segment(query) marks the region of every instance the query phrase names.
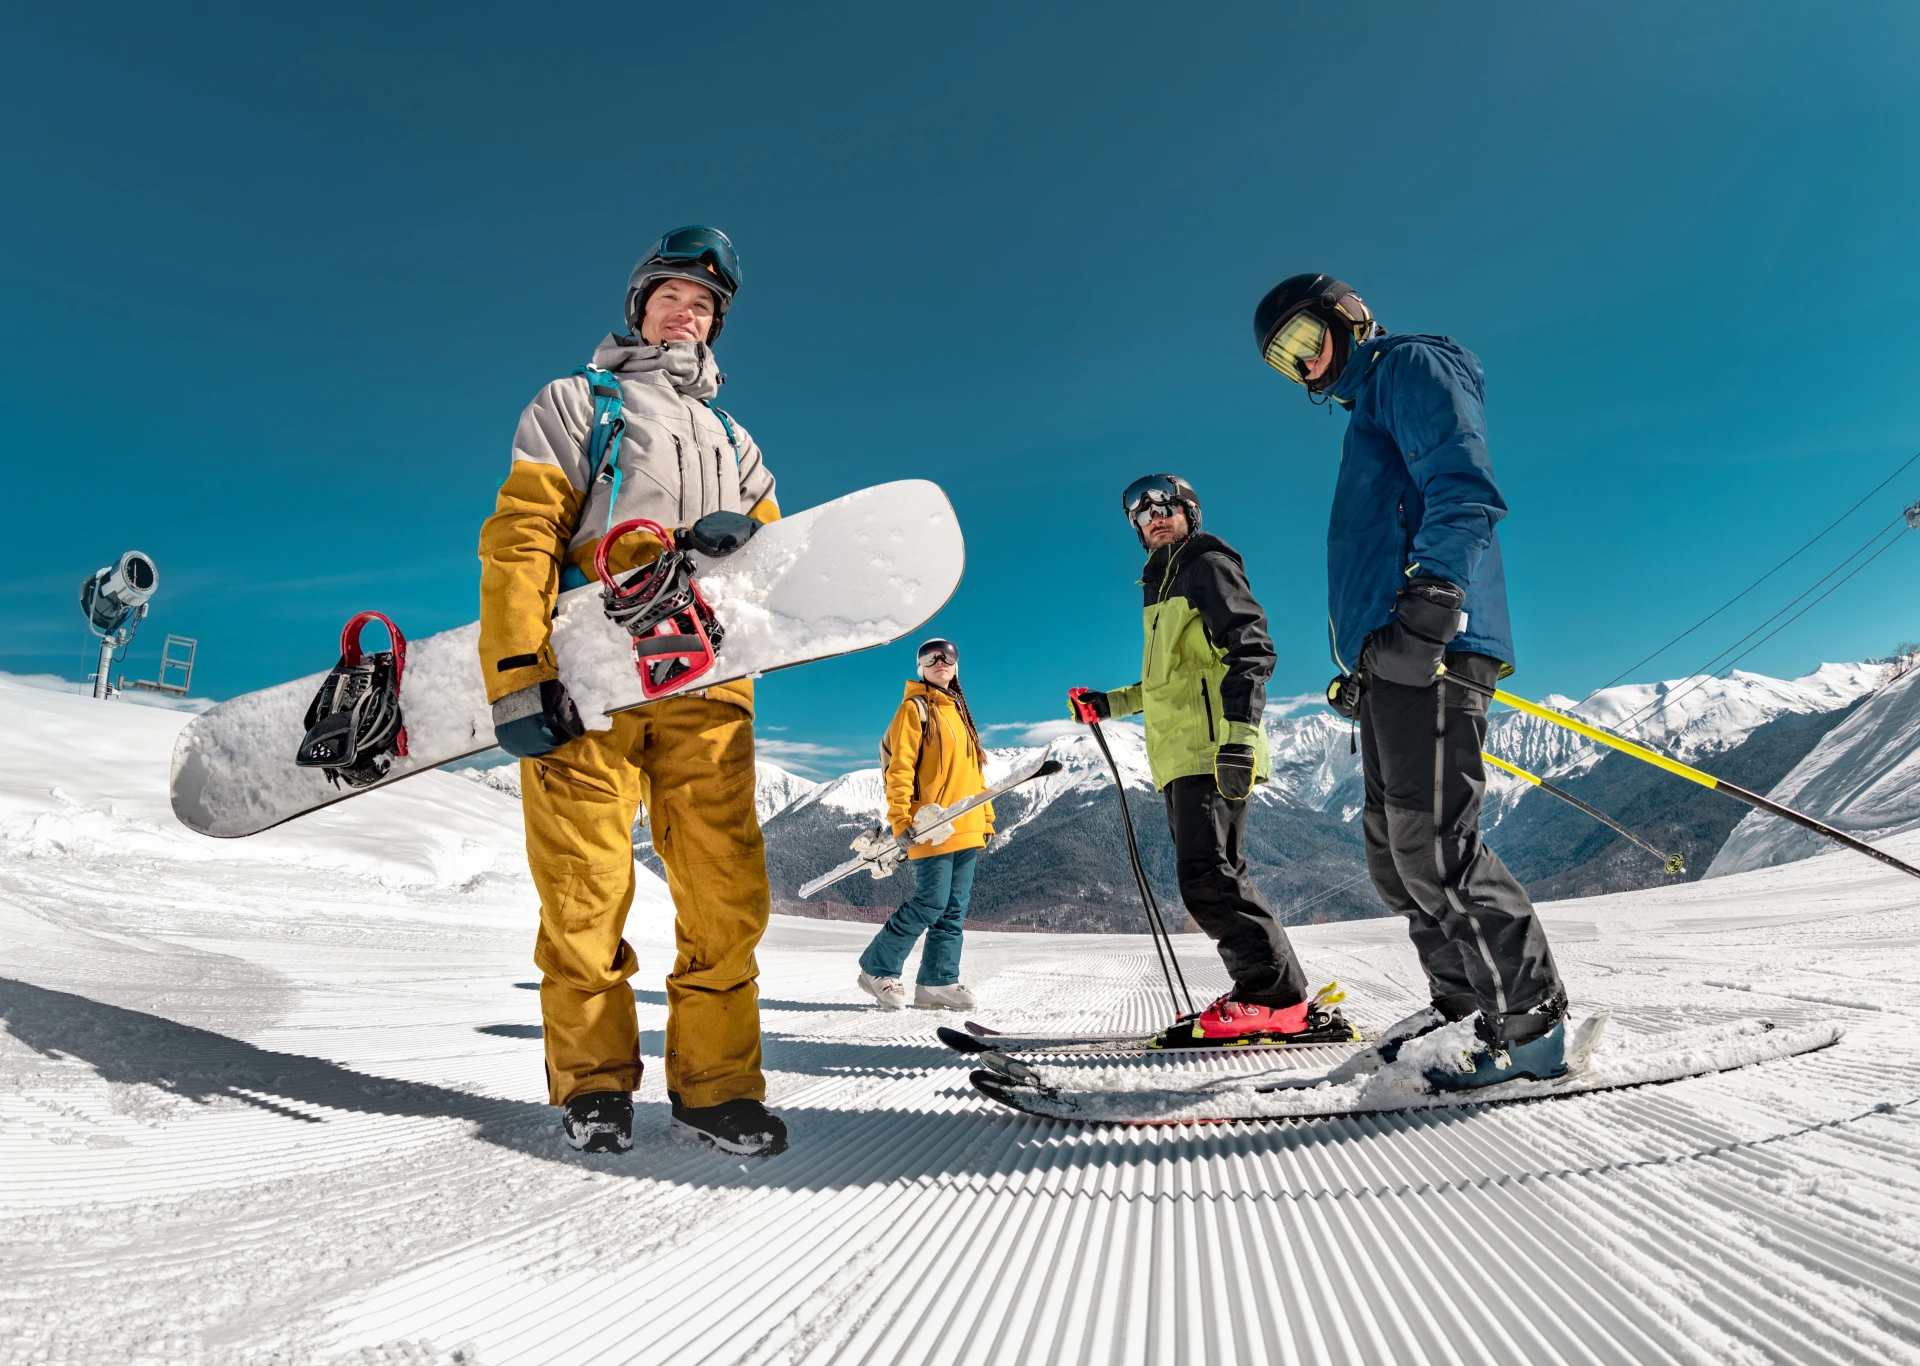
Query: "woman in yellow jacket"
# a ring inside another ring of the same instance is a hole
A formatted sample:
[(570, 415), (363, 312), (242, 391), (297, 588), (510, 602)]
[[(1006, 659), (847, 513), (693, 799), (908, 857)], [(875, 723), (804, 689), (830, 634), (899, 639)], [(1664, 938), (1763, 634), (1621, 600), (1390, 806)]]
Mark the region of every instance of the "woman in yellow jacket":
[[(937, 837), (913, 845), (908, 855), (914, 876), (914, 894), (894, 912), (861, 956), (858, 983), (886, 1009), (902, 1009), (909, 1003), (900, 975), (915, 941), (925, 935), (913, 1005), (926, 1009), (972, 1009), (974, 998), (958, 980), (963, 928), (977, 856), (993, 835), (993, 805), (985, 803), (930, 832)], [(910, 681), (882, 747), (887, 816), (896, 837), (912, 832), (918, 812), (927, 805), (948, 806), (985, 790), (983, 751), (957, 676), (958, 648), (950, 641), (936, 638), (921, 645), (917, 654), (919, 681)]]

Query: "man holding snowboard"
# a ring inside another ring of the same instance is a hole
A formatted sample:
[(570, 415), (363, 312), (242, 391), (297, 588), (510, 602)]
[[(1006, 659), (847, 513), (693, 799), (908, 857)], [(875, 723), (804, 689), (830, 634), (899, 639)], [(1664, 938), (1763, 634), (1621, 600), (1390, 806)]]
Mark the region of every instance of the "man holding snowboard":
[[(549, 636), (557, 593), (590, 579), (601, 536), (617, 522), (641, 517), (673, 529), (680, 543), (714, 555), (736, 548), (779, 515), (772, 476), (748, 433), (710, 403), (722, 381), (712, 351), (739, 283), (739, 260), (724, 233), (694, 226), (666, 234), (644, 256), (627, 282), (626, 334), (610, 334), (597, 346), (591, 370), (549, 383), (521, 416), (509, 474), (481, 534), (481, 661), (499, 744), (519, 757), (529, 865), (542, 902), (537, 948), (549, 1097), (572, 1147), (621, 1152), (631, 1145), (632, 1098), (643, 1073), (631, 978), (638, 962), (621, 934), (635, 892), (631, 826), (643, 803), (676, 909), (677, 956), (667, 984), (666, 1078), (675, 1126), (732, 1153), (772, 1154), (785, 1148), (785, 1127), (764, 1105), (755, 956), (771, 908), (762, 837), (756, 817), (752, 682), (742, 680), (694, 690), (613, 716), (611, 730), (585, 732), (559, 675)], [(591, 468), (597, 393), (613, 389), (625, 427), (598, 469)], [(622, 538), (618, 551), (645, 539), (647, 548), (608, 568), (622, 574), (662, 553), (650, 538)]]
[(1476, 1017), (1476, 1044), (1450, 1069), (1428, 1071), (1431, 1085), (1465, 1089), (1528, 1076), (1543, 1079), (1564, 1073), (1566, 996), (1542, 928), (1524, 891), (1480, 836), (1488, 691), (1514, 666), (1497, 524), (1506, 514), (1486, 449), (1483, 372), (1477, 358), (1448, 337), (1387, 334), (1349, 285), (1319, 273), (1284, 280), (1261, 300), (1255, 315), (1256, 338), (1267, 363), (1320, 401), (1334, 401), (1350, 412), (1328, 536), (1329, 625), (1338, 675), (1328, 688), (1329, 704), (1359, 723), (1365, 786), (1364, 830), (1371, 881), (1389, 908), (1405, 917), (1430, 986), (1431, 1006), (1384, 1032), (1377, 1047), (1390, 1060), (1402, 1042), (1453, 1021)]

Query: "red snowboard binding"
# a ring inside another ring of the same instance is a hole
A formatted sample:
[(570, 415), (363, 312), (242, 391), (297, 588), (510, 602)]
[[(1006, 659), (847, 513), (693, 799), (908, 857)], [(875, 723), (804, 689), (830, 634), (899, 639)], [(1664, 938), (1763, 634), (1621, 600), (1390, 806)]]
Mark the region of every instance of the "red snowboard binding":
[[(340, 659), (323, 682), (305, 717), (306, 732), (294, 758), (298, 766), (321, 768), (333, 784), (357, 788), (371, 785), (387, 775), (394, 757), (406, 757), (408, 749), (399, 696), (407, 649), (404, 637), (391, 620), (379, 612), (364, 611), (352, 618), (341, 631)], [(378, 619), (390, 633), (391, 649), (368, 655), (362, 653), (359, 636), (367, 623)]]
[[(602, 603), (607, 616), (633, 635), (632, 649), (644, 699), (651, 701), (682, 688), (711, 669), (725, 632), (693, 579), (694, 566), (688, 553), (676, 547), (674, 535), (652, 520), (634, 519), (615, 525), (601, 540), (595, 556), (595, 572), (603, 586)], [(637, 530), (651, 536), (663, 547), (660, 557), (616, 581), (607, 568), (608, 553), (617, 540)]]

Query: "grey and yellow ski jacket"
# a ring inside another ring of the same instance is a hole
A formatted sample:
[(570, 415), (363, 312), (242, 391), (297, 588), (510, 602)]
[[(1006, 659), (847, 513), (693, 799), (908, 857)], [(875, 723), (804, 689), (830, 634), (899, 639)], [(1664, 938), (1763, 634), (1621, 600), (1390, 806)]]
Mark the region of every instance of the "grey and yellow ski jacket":
[(1214, 755), (1223, 744), (1247, 744), (1255, 751), (1256, 781), (1266, 781), (1270, 770), (1268, 742), (1261, 720), (1276, 658), (1263, 611), (1252, 594), (1240, 556), (1220, 539), (1203, 532), (1152, 553), (1144, 571), (1144, 640), (1141, 681), (1108, 694), (1113, 717), (1144, 713), (1149, 765), (1157, 789), (1179, 777), (1214, 774)]

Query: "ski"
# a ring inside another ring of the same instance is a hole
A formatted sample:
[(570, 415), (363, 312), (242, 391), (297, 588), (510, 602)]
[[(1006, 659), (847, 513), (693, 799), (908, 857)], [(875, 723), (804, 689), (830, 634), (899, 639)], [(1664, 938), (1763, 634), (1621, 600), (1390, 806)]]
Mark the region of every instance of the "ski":
[(999, 1053), (981, 1054), (982, 1067), (970, 1076), (975, 1089), (1000, 1104), (1036, 1116), (1079, 1124), (1137, 1126), (1216, 1124), (1329, 1118), (1358, 1114), (1452, 1108), (1559, 1097), (1670, 1082), (1789, 1058), (1833, 1046), (1845, 1033), (1835, 1024), (1786, 1029), (1761, 1018), (1715, 1026), (1685, 1029), (1600, 1051), (1609, 1016), (1602, 1012), (1575, 1025), (1567, 1049), (1568, 1072), (1550, 1079), (1521, 1078), (1469, 1091), (1435, 1091), (1426, 1085), (1421, 1070), (1438, 1056), (1443, 1031), (1409, 1042), (1393, 1064), (1355, 1069), (1344, 1063), (1320, 1072), (1291, 1069), (1217, 1077), (1198, 1084), (1155, 1086), (1152, 1076), (1114, 1077), (1069, 1069), (1038, 1067)]
[(1257, 1037), (1236, 1041), (1203, 1042), (1171, 1044), (1164, 1040), (1168, 1032), (1075, 1035), (1036, 1035), (1006, 1034), (968, 1020), (964, 1032), (943, 1026), (935, 1030), (940, 1042), (956, 1052), (969, 1056), (1029, 1054), (1067, 1055), (1177, 1052), (1181, 1054), (1268, 1050), (1362, 1042), (1367, 1035), (1353, 1031), (1324, 1037), (1297, 1037), (1289, 1039)]
[[(888, 836), (884, 825), (860, 834), (851, 845), (857, 855), (799, 887), (798, 896), (803, 899), (863, 869), (877, 879), (891, 875), (906, 858), (915, 841), (914, 831), (902, 836)], [(1001, 796), (1026, 782), (1060, 772), (1064, 765), (1051, 757), (1050, 745), (1038, 758), (997, 785), (945, 808), (935, 808), (926, 828), (933, 829)]]

